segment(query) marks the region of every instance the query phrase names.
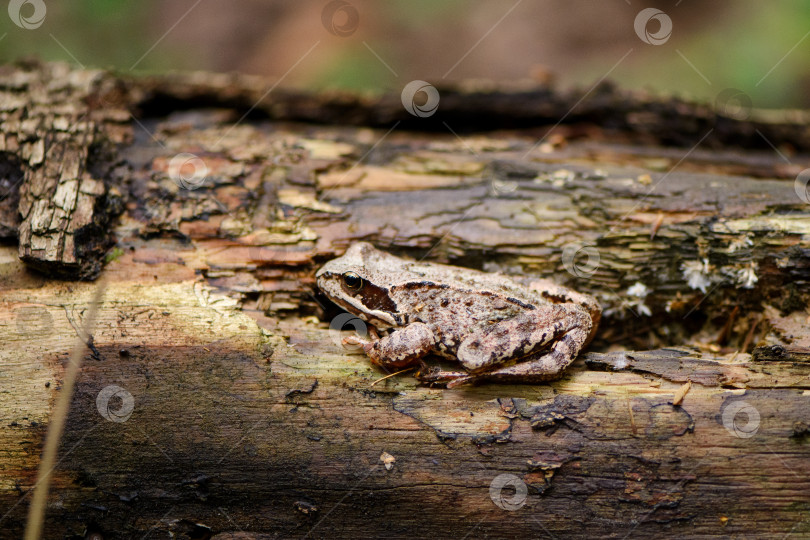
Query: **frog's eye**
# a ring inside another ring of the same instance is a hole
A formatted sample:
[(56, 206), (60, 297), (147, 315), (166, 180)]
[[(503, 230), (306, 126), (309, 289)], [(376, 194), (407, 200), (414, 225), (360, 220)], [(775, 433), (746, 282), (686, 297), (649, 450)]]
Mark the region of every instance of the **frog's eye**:
[(358, 291), (362, 288), (363, 284), (363, 279), (357, 274), (353, 272), (347, 272), (342, 275), (343, 281), (346, 287), (350, 290), (354, 291)]

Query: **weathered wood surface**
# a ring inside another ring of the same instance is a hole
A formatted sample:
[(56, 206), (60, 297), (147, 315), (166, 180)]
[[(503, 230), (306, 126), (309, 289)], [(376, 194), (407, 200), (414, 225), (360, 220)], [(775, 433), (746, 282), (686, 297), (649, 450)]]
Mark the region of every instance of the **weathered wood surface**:
[[(133, 101), (146, 104), (132, 124), (132, 143), (96, 165), (119, 164), (127, 173), (103, 178), (121, 193), (127, 207), (115, 226), (118, 250), (106, 267), (109, 285), (74, 399), (48, 508), (47, 537), (98, 532), (106, 538), (200, 538), (517, 537), (765, 536), (810, 534), (810, 378), (808, 316), (810, 208), (796, 193), (794, 180), (807, 156), (793, 155), (788, 165), (776, 153), (702, 148), (700, 132), (683, 148), (633, 145), (634, 133), (611, 142), (598, 126), (562, 127), (535, 149), (539, 131), (466, 135), (289, 123), (249, 116), (225, 93), (187, 102), (146, 90), (151, 81), (127, 86)], [(359, 237), (403, 255), (554, 279), (596, 295), (606, 308), (601, 330), (589, 353), (575, 363), (562, 380), (546, 385), (487, 385), (449, 390), (421, 386), (406, 374), (372, 384), (383, 375), (356, 352), (344, 350), (327, 322), (338, 312), (313, 290), (313, 270)], [(58, 281), (30, 272), (12, 244), (0, 250), (0, 530), (19, 537), (54, 396), (95, 284)], [(511, 511), (495, 504), (490, 491), (502, 474), (515, 475), (527, 493)], [(98, 409), (111, 384), (125, 390)]]
[(3, 237), (18, 236), (20, 257), (33, 267), (49, 274), (81, 279), (95, 277), (101, 269), (103, 256), (113, 243), (109, 233), (110, 219), (120, 212), (120, 198), (116, 196), (117, 188), (109, 193), (105, 181), (121, 181), (113, 171), (116, 161), (109, 153), (113, 146), (129, 139), (129, 113), (114, 101), (116, 83), (114, 78), (102, 71), (76, 71), (63, 64), (35, 65), (2, 68), (0, 88), (0, 150), (3, 156), (3, 199), (9, 202), (0, 205), (0, 231)]

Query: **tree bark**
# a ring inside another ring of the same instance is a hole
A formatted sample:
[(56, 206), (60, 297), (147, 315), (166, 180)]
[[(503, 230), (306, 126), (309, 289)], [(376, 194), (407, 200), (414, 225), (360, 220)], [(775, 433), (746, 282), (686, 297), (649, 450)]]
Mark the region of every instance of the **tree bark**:
[[(367, 98), (274, 91), (259, 101), (272, 83), (237, 76), (193, 75), (132, 79), (50, 65), (4, 67), (11, 81), (2, 114), (19, 115), (19, 127), (4, 129), (3, 182), (24, 177), (16, 198), (23, 220), (0, 202), (0, 222), (20, 243), (0, 246), (0, 528), (11, 537), (20, 536), (50, 413), (72, 343), (84, 335), (82, 318), (96, 284), (56, 280), (93, 277), (104, 266), (107, 290), (83, 365), (52, 483), (45, 537), (100, 534), (105, 538), (272, 538), (625, 536), (761, 536), (810, 534), (810, 334), (808, 322), (810, 208), (796, 186), (805, 156), (764, 150), (750, 129), (797, 152), (806, 150), (803, 122), (779, 122), (755, 110), (750, 121), (724, 118), (703, 107), (604, 90), (552, 129), (576, 95), (545, 89), (524, 92), (441, 89), (440, 110), (424, 124), (404, 116), (393, 97)], [(340, 312), (313, 288), (315, 268), (360, 238), (404, 256), (557, 281), (597, 297), (605, 313), (596, 340), (559, 381), (541, 385), (485, 385), (450, 390), (420, 385), (408, 372), (388, 379), (361, 354), (343, 348), (329, 321)], [(93, 117), (82, 130), (59, 129), (64, 103), (75, 104), (71, 118)], [(57, 86), (63, 80), (69, 98), (40, 100)], [(21, 144), (23, 119), (39, 119)]]
[[(10, 201), (0, 206), (0, 232), (10, 237), (18, 221), (19, 256), (31, 266), (47, 274), (76, 279), (95, 278), (101, 269), (102, 257), (110, 246), (109, 221), (121, 210), (116, 191), (108, 192), (104, 179), (116, 180), (111, 168), (116, 164), (114, 158), (103, 154), (110, 151), (109, 146), (126, 140), (129, 127), (120, 125), (130, 116), (111, 101), (98, 101), (107, 96), (116, 80), (100, 71), (73, 71), (63, 64), (40, 65), (14, 67), (3, 68), (5, 83), (0, 99), (0, 121), (4, 127), (0, 139), (0, 151), (3, 155), (5, 192), (2, 199)], [(12, 212), (15, 201), (19, 212)]]

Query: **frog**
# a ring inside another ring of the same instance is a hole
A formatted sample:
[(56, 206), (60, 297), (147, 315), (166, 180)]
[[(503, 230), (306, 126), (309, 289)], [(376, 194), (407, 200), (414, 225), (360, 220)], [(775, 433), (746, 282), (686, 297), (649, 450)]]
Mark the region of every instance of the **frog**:
[[(315, 274), (316, 285), (332, 302), (367, 323), (368, 333), (345, 338), (344, 343), (359, 346), (372, 362), (386, 371), (416, 369), (415, 377), (423, 383), (442, 384), (449, 388), (482, 381), (535, 383), (558, 379), (594, 337), (601, 315), (601, 307), (595, 298), (545, 279), (527, 279), (501, 273), (415, 260), (390, 254), (366, 242), (355, 242), (342, 255), (327, 262)], [(430, 368), (424, 360), (432, 355), (454, 362), (458, 369)]]

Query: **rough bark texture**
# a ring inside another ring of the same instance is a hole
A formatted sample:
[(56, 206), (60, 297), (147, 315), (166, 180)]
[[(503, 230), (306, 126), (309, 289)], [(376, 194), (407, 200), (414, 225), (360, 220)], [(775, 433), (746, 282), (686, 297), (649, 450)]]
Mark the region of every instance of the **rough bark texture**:
[(121, 124), (129, 120), (129, 114), (108, 99), (115, 79), (100, 71), (72, 71), (66, 65), (52, 64), (18, 69), (8, 67), (2, 68), (0, 88), (0, 150), (3, 156), (3, 201), (0, 205), (0, 236), (15, 236), (14, 225), (21, 219), (18, 229), (19, 253), (21, 259), (47, 274), (79, 279), (95, 277), (101, 269), (102, 257), (112, 243), (108, 232), (110, 218), (120, 211), (115, 193), (108, 193), (105, 178), (113, 180), (112, 167), (115, 158), (99, 155), (110, 150), (111, 146), (126, 139), (130, 128)]
[[(59, 252), (58, 268), (97, 268), (105, 241), (118, 239), (105, 270), (109, 284), (73, 403), (48, 506), (47, 537), (100, 533), (105, 538), (249, 538), (476, 537), (807, 536), (810, 532), (810, 336), (808, 321), (810, 209), (793, 182), (807, 156), (760, 149), (756, 129), (774, 143), (807, 149), (803, 122), (745, 121), (715, 116), (704, 108), (601, 91), (547, 135), (573, 98), (547, 89), (515, 95), (442, 91), (441, 109), (423, 125), (430, 133), (404, 131), (424, 124), (405, 118), (393, 100), (272, 92), (246, 114), (272, 83), (247, 78), (205, 75), (128, 80), (53, 66), (5, 67), (8, 78), (104, 86), (80, 95), (105, 95), (95, 128), (56, 137), (47, 121), (33, 129), (30, 141), (47, 141), (37, 164), (24, 144), (4, 152), (0, 171), (6, 179), (24, 175), (19, 207), (43, 205), (55, 239), (71, 237), (74, 215), (96, 225), (90, 256), (80, 257), (84, 244)], [(450, 390), (420, 386), (408, 373), (387, 379), (361, 355), (344, 349), (328, 323), (339, 311), (313, 289), (313, 274), (318, 265), (361, 237), (400, 255), (556, 280), (598, 297), (606, 312), (597, 339), (560, 381), (545, 385), (486, 385)], [(28, 270), (10, 243), (0, 250), (0, 537), (19, 537), (54, 396), (95, 284), (55, 280)], [(7, 232), (19, 227), (20, 253), (35, 267), (44, 268), (34, 246), (35, 220), (17, 223), (2, 202), (0, 216)], [(57, 104), (37, 99), (31, 82), (6, 92), (18, 99), (14, 112), (41, 108), (38, 118), (55, 118)], [(79, 200), (95, 201), (90, 211), (67, 206), (51, 195), (70, 182)], [(98, 202), (115, 188), (127, 206), (111, 231), (105, 227), (115, 208)], [(55, 159), (44, 148), (62, 148), (71, 159)], [(136, 116), (109, 121), (129, 106)]]

